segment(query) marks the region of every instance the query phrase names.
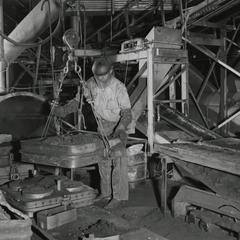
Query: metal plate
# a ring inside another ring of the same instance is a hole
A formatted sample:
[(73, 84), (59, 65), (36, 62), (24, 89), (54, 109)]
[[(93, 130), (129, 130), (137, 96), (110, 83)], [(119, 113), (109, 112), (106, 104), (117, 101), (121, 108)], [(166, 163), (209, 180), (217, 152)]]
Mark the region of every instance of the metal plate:
[(84, 189), (84, 185), (80, 182), (78, 181), (74, 181), (68, 180), (70, 181), (63, 181), (62, 183), (62, 187), (66, 189), (67, 191), (72, 192), (78, 192), (83, 190)]
[(22, 197), (24, 198), (31, 199), (42, 199), (42, 198), (50, 196), (53, 192), (53, 189), (47, 189), (41, 186), (35, 186), (35, 187), (24, 189), (23, 190), (21, 193), (22, 193)]

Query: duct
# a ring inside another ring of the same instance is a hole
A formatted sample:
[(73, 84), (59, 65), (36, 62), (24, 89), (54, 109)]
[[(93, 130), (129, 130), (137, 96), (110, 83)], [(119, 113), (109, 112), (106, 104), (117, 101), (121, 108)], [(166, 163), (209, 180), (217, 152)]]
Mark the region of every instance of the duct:
[[(42, 132), (47, 120), (48, 115), (50, 111), (50, 107), (44, 98), (38, 95), (28, 92), (18, 92), (14, 93), (10, 93), (0, 97), (0, 112), (5, 114), (0, 114), (0, 132), (4, 134), (11, 134), (14, 140), (22, 139), (26, 139), (32, 137), (41, 137)], [(48, 134), (50, 135), (55, 132), (52, 125), (49, 130)]]
[[(31, 42), (35, 40), (48, 26), (48, 1), (41, 0), (32, 10), (17, 26), (9, 35), (8, 37), (12, 39), (17, 42)], [(22, 46), (16, 46), (4, 39), (5, 60), (8, 64), (14, 61), (26, 48)], [(50, 14), (52, 22), (56, 20), (58, 16), (59, 12), (59, 4), (57, 0), (49, 0), (50, 4)], [(65, 0), (61, 1), (64, 2)]]

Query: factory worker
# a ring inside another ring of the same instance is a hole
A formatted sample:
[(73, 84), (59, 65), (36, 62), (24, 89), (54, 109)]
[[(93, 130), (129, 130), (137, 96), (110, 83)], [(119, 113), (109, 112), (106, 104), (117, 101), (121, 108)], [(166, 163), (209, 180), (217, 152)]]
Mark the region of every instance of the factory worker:
[[(111, 166), (111, 161), (100, 161), (98, 165), (101, 178), (101, 197), (112, 199), (108, 206), (113, 206), (120, 200), (128, 200), (128, 180), (127, 167), (128, 161), (125, 148), (128, 129), (132, 120), (132, 117), (130, 101), (125, 85), (113, 76), (113, 67), (109, 60), (105, 58), (98, 58), (93, 64), (92, 69), (93, 75), (86, 83), (86, 87), (84, 90), (84, 95), (88, 101), (92, 101), (93, 106), (93, 110), (100, 120), (102, 129), (99, 129), (100, 134), (103, 129), (105, 135), (108, 137), (119, 137), (124, 147), (122, 149), (123, 153), (121, 158), (114, 160), (114, 167), (112, 173)], [(76, 112), (79, 105), (77, 97), (64, 106), (58, 107), (54, 110), (55, 115), (63, 117), (72, 112)]]

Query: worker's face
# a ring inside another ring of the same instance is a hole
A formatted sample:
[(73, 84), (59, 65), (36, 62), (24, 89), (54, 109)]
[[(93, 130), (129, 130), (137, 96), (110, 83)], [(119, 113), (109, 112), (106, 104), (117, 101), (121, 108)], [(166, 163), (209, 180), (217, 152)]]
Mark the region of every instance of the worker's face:
[(97, 80), (103, 83), (108, 83), (111, 78), (112, 71), (109, 71), (109, 72), (103, 75), (94, 75)]

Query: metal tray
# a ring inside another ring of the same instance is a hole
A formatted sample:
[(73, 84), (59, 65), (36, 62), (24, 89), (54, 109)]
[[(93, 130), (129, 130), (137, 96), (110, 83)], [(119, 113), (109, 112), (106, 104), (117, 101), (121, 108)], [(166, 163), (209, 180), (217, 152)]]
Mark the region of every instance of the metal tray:
[[(81, 133), (76, 135), (66, 135), (49, 137), (45, 139), (36, 139), (26, 140), (21, 142), (21, 152), (24, 153), (31, 154), (29, 153), (44, 155), (59, 156), (80, 155), (85, 154), (92, 153), (100, 149), (104, 149), (104, 145), (103, 142), (98, 134)], [(113, 146), (119, 143), (119, 139), (112, 139), (108, 142)]]
[[(25, 162), (37, 164), (64, 168), (77, 168), (86, 166), (97, 163), (100, 161), (103, 161), (107, 158), (104, 156), (104, 152), (103, 150), (99, 150), (92, 153), (85, 154), (73, 155), (65, 156), (67, 155), (58, 156), (54, 156), (38, 154), (26, 153), (22, 153), (22, 161)], [(114, 158), (121, 157), (122, 153), (120, 150), (116, 150), (111, 154), (112, 158)]]

